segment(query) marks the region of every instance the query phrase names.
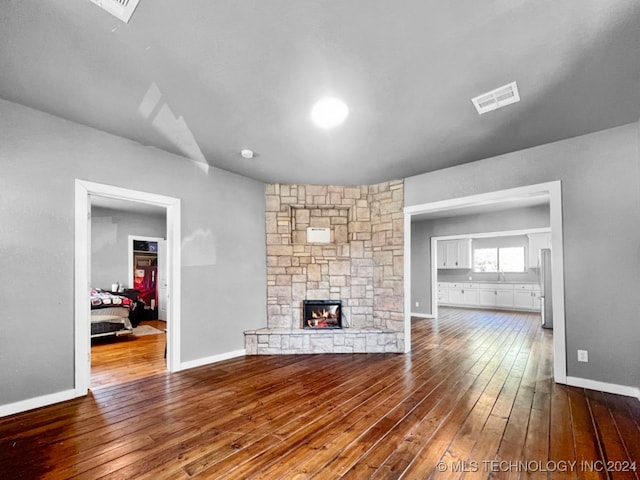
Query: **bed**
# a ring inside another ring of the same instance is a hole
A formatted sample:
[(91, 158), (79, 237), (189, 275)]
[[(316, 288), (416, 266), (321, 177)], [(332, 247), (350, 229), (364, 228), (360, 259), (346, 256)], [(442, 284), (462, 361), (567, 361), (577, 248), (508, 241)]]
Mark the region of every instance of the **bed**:
[(91, 311), (91, 338), (128, 335), (132, 333), (133, 329), (132, 324), (129, 317), (136, 304), (133, 300), (122, 295), (118, 295), (99, 289), (90, 289)]

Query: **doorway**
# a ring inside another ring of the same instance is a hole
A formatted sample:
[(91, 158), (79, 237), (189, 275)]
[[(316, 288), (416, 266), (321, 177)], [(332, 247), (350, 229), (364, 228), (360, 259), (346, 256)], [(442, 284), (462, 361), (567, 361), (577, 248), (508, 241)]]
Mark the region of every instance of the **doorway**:
[[(567, 376), (566, 369), (566, 337), (564, 307), (564, 289), (562, 211), (561, 192), (561, 181), (552, 182), (504, 190), (405, 207), (404, 230), (405, 240), (404, 281), (405, 343), (405, 351), (410, 351), (411, 336), (411, 222), (413, 216), (431, 212), (444, 214), (448, 211), (474, 207), (495, 203), (508, 202), (514, 199), (535, 195), (548, 195), (551, 233), (551, 247), (553, 252), (552, 267), (554, 273), (553, 294), (554, 301), (553, 308), (554, 325), (553, 342), (554, 380), (558, 383), (566, 383)], [(432, 278), (436, 278), (435, 270), (437, 266), (436, 252), (432, 248), (431, 253)], [(436, 313), (433, 306), (437, 304), (437, 300), (432, 303), (432, 314)]]
[(75, 333), (74, 337), (75, 351), (75, 396), (86, 395), (90, 386), (91, 362), (91, 348), (89, 331), (90, 321), (90, 309), (87, 295), (90, 288), (91, 270), (90, 252), (91, 248), (91, 196), (96, 196), (139, 203), (163, 208), (166, 212), (166, 230), (167, 234), (166, 249), (166, 265), (167, 303), (166, 308), (167, 324), (166, 361), (168, 369), (172, 372), (180, 370), (180, 209), (180, 199), (107, 185), (84, 181), (76, 179), (75, 188)]

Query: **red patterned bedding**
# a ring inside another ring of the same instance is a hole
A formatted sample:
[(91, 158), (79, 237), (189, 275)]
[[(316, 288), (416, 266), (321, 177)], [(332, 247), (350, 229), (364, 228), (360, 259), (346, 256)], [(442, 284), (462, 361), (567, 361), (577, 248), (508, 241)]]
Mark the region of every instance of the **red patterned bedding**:
[(124, 296), (118, 295), (98, 289), (90, 289), (91, 307), (92, 310), (97, 309), (108, 308), (114, 306), (124, 306), (130, 309), (133, 303), (132, 300)]

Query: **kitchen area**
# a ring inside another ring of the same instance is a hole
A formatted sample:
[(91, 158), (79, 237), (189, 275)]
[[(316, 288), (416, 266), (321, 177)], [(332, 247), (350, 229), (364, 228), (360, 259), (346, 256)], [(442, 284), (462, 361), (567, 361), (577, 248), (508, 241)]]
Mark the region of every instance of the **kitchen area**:
[(438, 306), (541, 312), (541, 323), (544, 328), (552, 328), (551, 269), (550, 253), (551, 233), (547, 231), (539, 231), (534, 233), (501, 235), (494, 236), (478, 235), (466, 238), (442, 239), (434, 238), (437, 273), (437, 284), (436, 297)]
[[(424, 324), (437, 329), (454, 321), (466, 328), (496, 325), (506, 318), (526, 322), (540, 334), (553, 339), (553, 362), (554, 378), (562, 379), (566, 376), (564, 270), (563, 234), (559, 184), (555, 184), (477, 195), (424, 205), (407, 211), (410, 215), (409, 248), (405, 301), (410, 325)], [(552, 253), (553, 272), (547, 267)]]

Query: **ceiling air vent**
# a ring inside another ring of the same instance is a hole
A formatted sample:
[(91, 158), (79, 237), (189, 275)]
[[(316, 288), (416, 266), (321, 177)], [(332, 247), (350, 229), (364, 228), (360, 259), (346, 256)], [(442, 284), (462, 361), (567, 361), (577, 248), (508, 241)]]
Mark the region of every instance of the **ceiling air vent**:
[(139, 2), (139, 0), (89, 0), (93, 3), (99, 6), (119, 19), (126, 23), (128, 23), (135, 9)]
[(513, 82), (509, 84), (496, 89), (473, 98), (472, 101), (479, 114), (483, 114), (520, 101), (520, 98), (516, 82)]

